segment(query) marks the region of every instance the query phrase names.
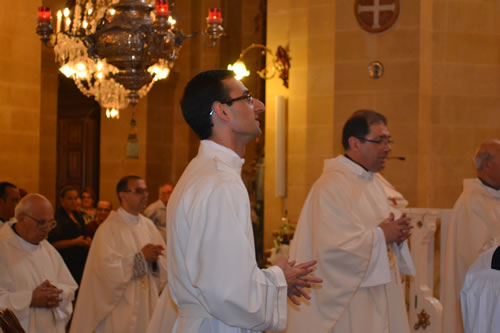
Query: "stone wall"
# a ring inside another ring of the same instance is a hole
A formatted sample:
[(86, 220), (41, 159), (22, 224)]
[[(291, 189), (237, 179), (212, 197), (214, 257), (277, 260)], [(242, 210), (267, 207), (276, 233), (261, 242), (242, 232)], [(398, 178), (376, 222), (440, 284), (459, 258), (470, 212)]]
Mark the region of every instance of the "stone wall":
[(12, 182), (30, 192), (39, 191), (40, 181), (39, 167), (40, 163), (40, 91), (41, 63), (40, 50), (41, 46), (38, 36), (34, 33), (36, 26), (36, 10), (41, 4), (41, 0), (13, 1), (0, 14), (0, 44), (2, 48), (0, 55), (0, 106), (0, 125), (2, 129), (0, 135), (0, 179)]
[[(408, 200), (412, 207), (451, 208), (461, 191), (463, 178), (473, 177), (472, 154), (482, 140), (500, 137), (500, 115), (498, 108), (500, 93), (500, 23), (494, 19), (500, 12), (500, 7), (494, 2), (433, 0), (429, 1), (401, 1), (401, 15), (391, 30), (376, 34), (366, 32), (360, 28), (354, 15), (353, 0), (315, 1), (268, 0), (268, 46), (289, 45), (291, 59), (290, 88), (286, 91), (276, 79), (267, 85), (266, 95), (268, 99), (266, 157), (266, 246), (272, 246), (270, 230), (279, 227), (282, 212), (287, 206), (291, 222), (296, 222), (308, 191), (321, 172), (323, 159), (342, 153), (341, 132), (343, 124), (353, 111), (363, 108), (373, 109), (387, 115), (394, 142), (393, 156), (406, 156), (406, 161), (389, 161), (383, 174)], [(273, 98), (276, 94), (289, 96), (288, 145), (288, 198), (284, 201), (274, 197), (274, 149)], [(367, 69), (369, 62), (380, 60), (385, 65), (385, 74), (380, 80), (369, 79)]]

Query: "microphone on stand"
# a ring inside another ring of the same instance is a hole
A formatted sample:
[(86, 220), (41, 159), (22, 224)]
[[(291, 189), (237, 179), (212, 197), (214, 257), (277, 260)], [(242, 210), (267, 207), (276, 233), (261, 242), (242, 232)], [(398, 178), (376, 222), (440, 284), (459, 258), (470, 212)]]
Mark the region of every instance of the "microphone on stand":
[(389, 156), (391, 157), (387, 157), (387, 159), (391, 159), (396, 160), (405, 161), (406, 159), (406, 157), (402, 156)]

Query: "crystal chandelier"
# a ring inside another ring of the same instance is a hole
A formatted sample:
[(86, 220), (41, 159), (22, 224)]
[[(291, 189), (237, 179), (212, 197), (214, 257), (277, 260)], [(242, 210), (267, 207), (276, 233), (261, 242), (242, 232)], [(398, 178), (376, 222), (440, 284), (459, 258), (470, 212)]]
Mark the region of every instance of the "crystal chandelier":
[[(177, 58), (183, 41), (187, 36), (177, 26), (177, 21), (166, 0), (157, 0), (154, 6), (152, 0), (76, 0), (74, 7), (57, 11), (56, 32), (53, 31), (50, 8), (42, 7), (38, 8), (38, 21), (37, 32), (45, 44), (54, 48), (56, 61), (60, 64), (60, 71), (66, 76), (73, 79), (80, 91), (87, 96), (93, 96), (106, 111), (107, 116), (111, 118), (119, 118), (119, 110), (129, 105), (135, 106), (140, 98), (147, 94), (155, 82), (167, 77)], [(206, 28), (202, 34), (208, 38), (213, 46), (224, 33), (220, 8), (210, 8)]]

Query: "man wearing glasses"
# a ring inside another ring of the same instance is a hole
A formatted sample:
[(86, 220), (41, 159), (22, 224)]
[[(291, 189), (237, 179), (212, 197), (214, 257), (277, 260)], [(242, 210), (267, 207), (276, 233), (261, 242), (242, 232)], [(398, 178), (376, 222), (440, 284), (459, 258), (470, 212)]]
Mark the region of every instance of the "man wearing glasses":
[[(284, 330), (286, 323), (286, 306), (287, 294), (291, 297), (301, 294), (302, 288), (320, 280), (309, 276), (315, 261), (302, 264), (288, 263), (288, 258), (284, 256), (278, 264), (267, 269), (260, 269), (256, 262), (248, 193), (241, 179), (241, 169), (243, 165), (246, 145), (261, 134), (259, 117), (264, 111), (264, 104), (250, 94), (243, 84), (234, 78), (234, 73), (226, 70), (213, 70), (198, 74), (186, 86), (181, 103), (182, 112), (186, 121), (202, 141), (197, 155), (189, 164), (174, 189), (167, 208), (167, 232), (169, 287), (172, 293), (172, 297), (180, 309), (174, 332), (179, 333), (217, 333), (271, 331)], [(148, 332), (164, 332), (154, 319)], [(161, 317), (157, 312), (165, 311), (159, 306), (154, 318)]]
[(52, 245), (46, 241), (49, 232), (56, 224), (53, 215), (53, 209), (49, 201), (40, 194), (28, 194), (17, 205), (15, 211), (15, 221), (11, 224), (3, 226), (0, 230), (0, 308), (8, 308), (14, 312), (24, 329), (28, 333), (44, 332), (53, 333), (64, 333), (66, 325), (73, 311), (72, 302), (77, 285), (61, 257)]
[(307, 332), (342, 333), (387, 332), (409, 333), (409, 328), (400, 274), (414, 274), (414, 268), (406, 241), (410, 234), (410, 218), (390, 209), (381, 179), (375, 174), (384, 168), (392, 143), (386, 119), (383, 115), (373, 111), (363, 110), (354, 113), (343, 127), (342, 140), (345, 154), (325, 161), (323, 173), (313, 186), (303, 207), (290, 251), (290, 259), (299, 261), (308, 260), (313, 257), (318, 258), (318, 269), (316, 274), (324, 280), (323, 289), (312, 289), (312, 302), (298, 311), (290, 308), (287, 333)]
[(111, 212), (112, 208), (112, 203), (109, 201), (105, 200), (101, 200), (97, 203), (96, 210), (96, 214), (95, 219), (86, 224), (87, 234), (89, 237), (93, 238), (98, 228), (107, 218)]
[(146, 329), (162, 289), (166, 286), (167, 278), (166, 271), (165, 244), (162, 237), (154, 224), (140, 213), (146, 207), (148, 196), (148, 190), (143, 179), (137, 176), (126, 176), (117, 183), (117, 193), (120, 203), (120, 208), (110, 214), (98, 229), (92, 242), (84, 272), (70, 332), (75, 333), (97, 332), (144, 333)]

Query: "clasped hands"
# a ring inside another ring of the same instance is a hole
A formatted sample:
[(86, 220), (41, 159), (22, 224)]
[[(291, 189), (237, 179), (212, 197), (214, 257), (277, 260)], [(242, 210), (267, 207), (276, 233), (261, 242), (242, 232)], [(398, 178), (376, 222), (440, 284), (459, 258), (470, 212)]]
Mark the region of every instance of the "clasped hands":
[(411, 236), (411, 229), (414, 227), (410, 225), (411, 220), (412, 219), (405, 214), (403, 214), (396, 221), (393, 213), (390, 213), (389, 217), (384, 220), (379, 226), (384, 233), (387, 245), (395, 242), (399, 245), (406, 240)]
[(142, 252), (146, 261), (151, 262), (158, 260), (158, 259), (161, 254), (162, 256), (165, 249), (162, 245), (157, 245), (149, 243), (142, 248)]
[(296, 305), (300, 305), (299, 297), (302, 296), (309, 300), (311, 299), (310, 295), (303, 288), (310, 288), (314, 284), (318, 284), (324, 281), (320, 278), (310, 275), (309, 275), (314, 269), (317, 261), (313, 260), (296, 265), (295, 261), (288, 261), (288, 256), (282, 256), (277, 260), (276, 265), (282, 269), (286, 279), (288, 288), (287, 294), (290, 300)]
[(32, 307), (50, 308), (59, 306), (59, 304), (62, 300), (61, 294), (64, 290), (59, 289), (53, 285), (46, 279), (43, 283), (33, 290), (32, 295), (32, 299), (30, 305)]

